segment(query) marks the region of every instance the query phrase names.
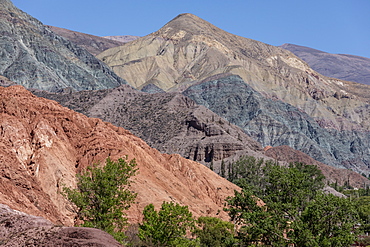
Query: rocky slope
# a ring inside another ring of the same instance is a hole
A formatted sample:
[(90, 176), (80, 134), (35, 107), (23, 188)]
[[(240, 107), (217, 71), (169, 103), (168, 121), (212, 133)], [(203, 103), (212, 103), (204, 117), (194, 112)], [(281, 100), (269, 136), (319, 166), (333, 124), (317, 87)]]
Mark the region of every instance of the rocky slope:
[(103, 63), (97, 59), (87, 51), (56, 34), (37, 20), (18, 9), (12, 4), (10, 0), (0, 0), (0, 74), (19, 84), (29, 88), (34, 88), (52, 91), (59, 91), (65, 88), (69, 87), (76, 91), (82, 90), (112, 88), (127, 82), (120, 78)]
[(302, 60), (289, 51), (228, 33), (191, 14), (181, 14), (156, 32), (119, 47), (109, 49), (98, 55), (100, 59), (109, 65), (119, 75), (124, 78), (133, 86), (140, 89), (148, 84), (154, 84), (166, 91), (177, 90), (182, 90), (194, 81), (200, 81), (217, 74), (228, 73), (238, 75), (250, 86), (267, 97), (281, 100), (302, 110), (322, 123), (324, 127), (354, 129), (359, 125), (368, 129), (370, 112), (368, 105), (370, 97), (369, 92), (370, 86), (328, 78), (314, 71)]
[(51, 26), (47, 26), (49, 29), (58, 35), (63, 37), (76, 44), (81, 47), (82, 47), (92, 54), (97, 55), (102, 52), (110, 48), (116, 47), (121, 45), (125, 42), (119, 42), (121, 41), (106, 38), (87, 34), (69, 30), (67, 29)]
[(117, 247), (121, 246), (112, 236), (100, 230), (91, 228), (65, 227), (55, 225), (51, 222), (41, 217), (30, 215), (11, 209), (7, 205), (0, 204), (0, 245), (3, 246), (15, 247), (28, 246), (91, 246), (102, 247), (104, 246)]
[(129, 159), (135, 158), (140, 172), (133, 179), (134, 183), (132, 190), (138, 193), (137, 203), (132, 206), (129, 212), (129, 218), (131, 222), (139, 222), (142, 208), (151, 202), (157, 207), (164, 201), (173, 201), (188, 206), (195, 216), (205, 215), (225, 217), (226, 213), (222, 211), (224, 200), (227, 196), (233, 195), (233, 191), (238, 188), (199, 163), (185, 159), (177, 155), (165, 155), (150, 147), (143, 141), (124, 129), (102, 121), (98, 119), (90, 118), (63, 107), (53, 101), (36, 97), (19, 85), (6, 88), (0, 88), (0, 202), (23, 212), (40, 216), (59, 224), (72, 224), (74, 215), (69, 205), (59, 193), (64, 185), (73, 186), (76, 173), (90, 164), (100, 161), (104, 161), (106, 157), (110, 156), (114, 159), (128, 155)]
[(288, 50), (292, 52), (306, 62), (312, 68), (323, 75), (340, 79), (348, 81), (352, 81), (356, 82), (370, 85), (370, 58), (367, 58), (358, 56), (342, 54), (332, 54), (318, 50), (307, 47), (291, 44), (284, 44), (280, 47)]
[(72, 93), (50, 93), (43, 91), (33, 91), (36, 95), (58, 101), (64, 106), (91, 117), (96, 117), (127, 129), (144, 140), (152, 147), (169, 154), (176, 153), (186, 158), (205, 164), (222, 160), (235, 159), (242, 154), (260, 157), (262, 149), (260, 145), (248, 136), (239, 128), (202, 106), (196, 104), (189, 98), (178, 93), (159, 93), (151, 94), (138, 91), (127, 85), (123, 85), (115, 89), (92, 91), (84, 91)]
[(369, 173), (370, 155), (369, 143), (370, 139), (370, 132), (358, 130), (348, 131), (340, 131), (333, 129), (324, 128), (311, 117), (307, 114), (299, 109), (279, 100), (268, 99), (248, 85), (239, 76), (231, 75), (208, 81), (201, 82), (188, 88), (182, 93), (191, 98), (198, 104), (203, 105), (217, 114), (243, 129), (246, 133), (259, 142), (264, 146), (276, 146), (287, 145), (293, 148), (301, 151), (309, 155), (316, 160), (332, 166), (351, 169), (355, 171)]

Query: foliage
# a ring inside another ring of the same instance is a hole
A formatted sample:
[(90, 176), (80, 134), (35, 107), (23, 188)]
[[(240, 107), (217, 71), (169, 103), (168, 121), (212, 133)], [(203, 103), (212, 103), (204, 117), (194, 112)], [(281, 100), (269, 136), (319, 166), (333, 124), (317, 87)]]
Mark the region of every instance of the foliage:
[(230, 170), (228, 180), (236, 184), (241, 184), (245, 185), (249, 183), (251, 183), (249, 185), (253, 187), (260, 187), (260, 180), (258, 179), (262, 178), (263, 172), (263, 168), (264, 160), (262, 159), (256, 159), (255, 157), (251, 156), (243, 156), (238, 160), (236, 161), (231, 164), (229, 164), (229, 168)]
[(135, 199), (137, 195), (128, 189), (131, 183), (129, 179), (137, 173), (135, 160), (127, 161), (127, 157), (113, 161), (109, 158), (106, 159), (105, 166), (100, 166), (97, 164), (87, 168), (83, 173), (77, 175), (77, 189), (63, 188), (64, 194), (76, 207), (78, 220), (83, 220), (81, 226), (97, 228), (105, 231), (109, 233), (122, 243), (125, 237), (123, 230), (127, 223), (127, 219), (123, 211), (128, 209)]
[[(248, 246), (261, 244), (269, 246), (284, 246), (290, 243), (300, 246), (347, 246), (354, 241), (356, 235), (351, 233), (352, 228), (358, 221), (354, 205), (350, 200), (329, 195), (325, 195), (321, 191), (324, 185), (324, 177), (318, 167), (297, 163), (291, 164), (287, 167), (279, 166), (270, 162), (262, 164), (256, 160), (243, 158), (248, 164), (243, 166), (254, 170), (243, 174), (243, 169), (238, 172), (239, 176), (247, 175), (248, 181), (241, 176), (237, 180), (243, 188), (242, 192), (235, 192), (235, 196), (227, 200), (229, 208), (224, 210), (229, 212), (230, 218), (240, 226), (237, 236), (241, 243)], [(238, 168), (243, 167), (239, 164)]]
[(370, 196), (364, 196), (357, 198), (353, 199), (354, 203), (355, 201), (357, 211), (362, 222), (360, 230), (365, 233), (369, 233), (370, 231)]
[(139, 227), (139, 238), (143, 241), (154, 246), (191, 246), (197, 243), (186, 238), (186, 234), (195, 228), (195, 221), (192, 216), (192, 213), (189, 211), (187, 206), (182, 206), (176, 203), (170, 202), (163, 202), (161, 208), (158, 212), (155, 209), (153, 204), (150, 204), (145, 207), (143, 213), (144, 217), (143, 222)]
[(297, 246), (315, 246), (319, 247), (332, 246), (350, 246), (358, 238), (352, 232), (355, 225), (358, 221), (356, 209), (354, 203), (348, 199), (339, 197), (329, 194), (318, 193), (314, 199), (310, 201), (301, 213), (301, 216), (291, 223), (291, 227), (293, 230), (288, 233), (288, 237), (292, 239)]
[(281, 217), (281, 213), (275, 214), (273, 210), (266, 210), (268, 209), (266, 205), (261, 205), (264, 203), (252, 193), (251, 190), (244, 188), (242, 192), (235, 191), (235, 196), (226, 200), (230, 208), (224, 209), (229, 212), (229, 214), (231, 221), (235, 222), (240, 228), (237, 233), (237, 237), (242, 245), (243, 246), (257, 245), (258, 243), (262, 243), (266, 245), (284, 245), (284, 229), (286, 229), (287, 224), (285, 218)]
[(197, 238), (200, 242), (200, 246), (205, 247), (225, 247), (232, 246), (236, 243), (236, 239), (234, 237), (234, 226), (232, 223), (213, 217), (199, 217), (197, 221), (198, 227), (192, 233), (197, 236)]

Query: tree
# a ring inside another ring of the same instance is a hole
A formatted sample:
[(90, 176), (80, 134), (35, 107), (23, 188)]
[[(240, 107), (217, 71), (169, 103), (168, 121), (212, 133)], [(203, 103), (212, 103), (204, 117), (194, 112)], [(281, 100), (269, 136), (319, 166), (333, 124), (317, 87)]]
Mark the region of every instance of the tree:
[(200, 246), (205, 247), (224, 247), (233, 246), (236, 242), (234, 235), (234, 226), (232, 223), (213, 217), (199, 217), (197, 221), (198, 227), (192, 233), (197, 236), (197, 238), (200, 242)]
[(77, 175), (77, 189), (63, 188), (64, 194), (76, 207), (77, 216), (78, 220), (84, 221), (80, 226), (97, 228), (107, 232), (121, 242), (124, 240), (125, 236), (123, 232), (125, 226), (127, 226), (127, 220), (126, 215), (123, 211), (128, 209), (134, 201), (136, 197), (136, 193), (129, 191), (130, 182), (130, 178), (135, 175), (137, 171), (135, 160), (127, 161), (127, 157), (113, 161), (109, 158), (106, 159), (105, 166), (101, 166), (98, 164), (88, 167), (85, 171)]
[(191, 246), (196, 243), (186, 238), (186, 234), (195, 228), (195, 221), (187, 206), (182, 206), (176, 203), (170, 202), (163, 202), (161, 208), (158, 212), (155, 209), (153, 204), (150, 204), (145, 207), (143, 213), (144, 217), (143, 222), (139, 227), (139, 238), (148, 244), (155, 246)]
[(368, 235), (368, 234), (370, 231), (370, 196), (361, 196), (363, 197), (355, 198), (354, 201), (356, 204), (357, 211), (361, 220), (362, 220), (361, 229), (363, 231)]
[(231, 176), (228, 177), (228, 180), (242, 187), (247, 186), (251, 188), (261, 188), (261, 184), (263, 177), (263, 171), (264, 159), (257, 159), (251, 156), (242, 156), (241, 158), (231, 164)]
[(340, 247), (349, 246), (354, 243), (357, 238), (357, 234), (355, 234), (354, 229), (355, 224), (359, 221), (354, 202), (346, 198), (342, 198), (321, 192), (316, 195), (314, 199), (310, 201), (301, 213), (300, 217), (298, 217), (293, 221), (290, 226), (292, 230), (288, 232), (288, 236), (297, 246), (308, 247), (327, 247), (331, 246)]
[(224, 211), (228, 211), (231, 221), (235, 223), (239, 229), (237, 233), (237, 238), (241, 245), (242, 246), (253, 246), (259, 243), (269, 246), (284, 246), (286, 240), (284, 237), (284, 231), (287, 225), (285, 220), (280, 213), (278, 215), (268, 209), (268, 207), (248, 189), (244, 188), (241, 192), (236, 191), (234, 196), (227, 199), (228, 207)]
[[(346, 246), (356, 238), (351, 232), (352, 227), (358, 222), (357, 215), (354, 209), (353, 203), (346, 199), (324, 194), (322, 192), (324, 177), (318, 167), (297, 163), (292, 164), (288, 167), (282, 167), (268, 162), (263, 168), (263, 174), (254, 181), (248, 181), (242, 184), (243, 188), (242, 192), (235, 192), (235, 196), (226, 200), (229, 206), (228, 211), (231, 219), (239, 225), (238, 238), (245, 245), (255, 245), (259, 243), (269, 246), (284, 246), (290, 243), (294, 243), (298, 246)], [(338, 217), (331, 215), (336, 213)]]

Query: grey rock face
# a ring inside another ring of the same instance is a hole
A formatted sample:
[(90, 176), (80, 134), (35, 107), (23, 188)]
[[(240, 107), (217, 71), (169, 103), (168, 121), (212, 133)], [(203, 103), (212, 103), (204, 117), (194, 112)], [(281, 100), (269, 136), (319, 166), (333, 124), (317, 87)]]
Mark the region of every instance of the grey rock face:
[(33, 88), (51, 91), (58, 91), (66, 87), (70, 87), (78, 91), (95, 89), (112, 88), (127, 83), (120, 78), (105, 65), (88, 52), (76, 45), (52, 32), (39, 21), (18, 9), (9, 1), (2, 0), (0, 7), (0, 74), (19, 84), (29, 88)]
[(292, 52), (303, 60), (308, 63), (310, 67), (323, 75), (344, 80), (348, 81), (352, 81), (356, 82), (370, 85), (370, 58), (367, 58), (358, 56), (341, 54), (332, 54), (328, 53), (318, 50), (302, 46), (295, 45), (291, 44), (285, 44), (280, 47)]
[(309, 155), (313, 158), (319, 161), (332, 166), (350, 168), (359, 172), (368, 172), (370, 161), (370, 150), (368, 147), (370, 136), (369, 132), (352, 131), (340, 132), (334, 129), (324, 129), (312, 118), (308, 115), (295, 107), (277, 100), (267, 99), (248, 85), (238, 76), (229, 76), (224, 78), (208, 81), (189, 87), (183, 94), (191, 98), (198, 104), (203, 105), (224, 118), (243, 129), (246, 133), (259, 142), (264, 146), (274, 146), (287, 145), (293, 148), (301, 151)]

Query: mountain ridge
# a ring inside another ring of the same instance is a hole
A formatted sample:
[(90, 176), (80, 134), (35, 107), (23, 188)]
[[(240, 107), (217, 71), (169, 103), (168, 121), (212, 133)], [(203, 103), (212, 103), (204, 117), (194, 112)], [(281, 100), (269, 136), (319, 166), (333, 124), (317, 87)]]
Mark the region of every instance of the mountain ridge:
[(85, 50), (66, 39), (57, 35), (39, 21), (15, 7), (9, 0), (2, 0), (0, 7), (0, 42), (2, 49), (0, 67), (0, 74), (19, 84), (29, 88), (33, 88), (54, 91), (60, 91), (68, 87), (74, 90), (98, 89), (115, 87), (127, 83), (119, 77), (107, 66)]

